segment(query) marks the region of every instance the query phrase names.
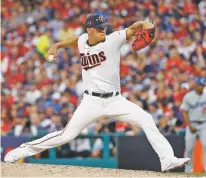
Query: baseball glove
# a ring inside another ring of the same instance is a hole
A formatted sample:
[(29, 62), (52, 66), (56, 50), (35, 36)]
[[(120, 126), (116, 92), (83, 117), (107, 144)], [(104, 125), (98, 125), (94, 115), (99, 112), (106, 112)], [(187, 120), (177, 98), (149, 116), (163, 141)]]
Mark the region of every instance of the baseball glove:
[(133, 51), (138, 51), (146, 47), (151, 43), (155, 36), (155, 28), (153, 24), (152, 26), (148, 26), (148, 28), (146, 29), (140, 30), (142, 31), (137, 31), (135, 36), (135, 40), (132, 43), (132, 47)]

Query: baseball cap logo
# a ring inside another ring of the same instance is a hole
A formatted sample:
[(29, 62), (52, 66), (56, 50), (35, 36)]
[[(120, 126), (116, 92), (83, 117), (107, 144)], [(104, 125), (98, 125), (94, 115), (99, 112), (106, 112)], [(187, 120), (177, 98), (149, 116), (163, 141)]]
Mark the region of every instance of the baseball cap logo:
[(98, 19), (100, 22), (104, 22), (104, 18), (101, 16), (99, 16)]
[(91, 26), (91, 21), (88, 21), (87, 24), (87, 26)]

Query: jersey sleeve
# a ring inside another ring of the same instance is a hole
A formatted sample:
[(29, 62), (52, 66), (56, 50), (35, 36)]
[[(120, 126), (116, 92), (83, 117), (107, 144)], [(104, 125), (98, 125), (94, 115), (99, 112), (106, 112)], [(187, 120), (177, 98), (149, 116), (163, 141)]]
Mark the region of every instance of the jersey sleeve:
[(77, 42), (80, 52), (82, 51), (84, 44), (87, 40), (88, 39), (88, 35), (89, 34), (85, 33), (80, 36), (79, 37)]
[(180, 107), (181, 111), (182, 110), (188, 111), (190, 108), (187, 95), (183, 98), (183, 101)]
[(112, 37), (114, 44), (114, 48), (115, 46), (118, 50), (119, 49), (125, 44), (127, 40), (126, 39), (126, 29), (118, 31), (116, 31), (111, 34), (111, 39)]
[(78, 43), (81, 43), (81, 41), (86, 41), (88, 39), (88, 35), (89, 34), (85, 33), (81, 35), (80, 35), (78, 39)]

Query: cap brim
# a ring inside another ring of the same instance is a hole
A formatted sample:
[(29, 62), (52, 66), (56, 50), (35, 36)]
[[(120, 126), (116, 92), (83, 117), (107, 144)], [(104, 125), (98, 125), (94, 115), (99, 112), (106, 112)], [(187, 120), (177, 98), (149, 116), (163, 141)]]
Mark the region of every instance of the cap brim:
[(103, 23), (99, 25), (94, 28), (102, 28), (103, 29), (107, 27), (107, 23)]
[(205, 81), (203, 77), (202, 79), (196, 80), (196, 84), (200, 86), (206, 86), (206, 79)]
[(202, 86), (206, 86), (206, 83), (203, 81), (204, 82), (200, 81), (196, 81), (196, 83), (195, 81), (196, 85)]
[(196, 83), (197, 85), (202, 86), (206, 86), (206, 84), (200, 83)]

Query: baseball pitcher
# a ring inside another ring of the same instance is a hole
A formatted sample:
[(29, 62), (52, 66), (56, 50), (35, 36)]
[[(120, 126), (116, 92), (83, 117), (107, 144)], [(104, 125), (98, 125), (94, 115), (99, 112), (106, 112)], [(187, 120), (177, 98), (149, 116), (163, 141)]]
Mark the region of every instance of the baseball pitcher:
[[(204, 168), (206, 172), (206, 92), (203, 92), (203, 90), (206, 85), (206, 79), (200, 77), (195, 80), (195, 85), (194, 90), (191, 91), (184, 96), (183, 102), (181, 106), (181, 109), (183, 112), (184, 119), (187, 124), (185, 139), (185, 147), (186, 157), (188, 157), (192, 159), (193, 150), (197, 137), (199, 137), (201, 141), (202, 145), (204, 149)], [(193, 166), (192, 161), (187, 165), (185, 167), (185, 172), (193, 172)]]
[(81, 131), (88, 125), (93, 122), (104, 117), (112, 117), (123, 122), (139, 126), (143, 129), (149, 141), (159, 157), (162, 171), (169, 171), (179, 167), (183, 166), (191, 160), (188, 158), (176, 158), (174, 155), (173, 150), (169, 143), (159, 131), (156, 126), (151, 115), (135, 104), (129, 101), (121, 95), (120, 88), (120, 49), (127, 41), (133, 37), (136, 37), (131, 47), (135, 50), (138, 50), (148, 45), (154, 37), (154, 25), (146, 21), (138, 21), (126, 29), (114, 32), (109, 35), (106, 35), (106, 23), (103, 17), (97, 14), (92, 14), (87, 17), (86, 24), (87, 32), (78, 37), (74, 37), (69, 40), (56, 43), (48, 52), (47, 61), (53, 61), (52, 54), (55, 60), (58, 48), (78, 46), (81, 58), (83, 83), (85, 90), (83, 98), (80, 104), (74, 113), (70, 121), (63, 130), (51, 133), (39, 139), (21, 145), (7, 154), (4, 159), (5, 162), (14, 162), (21, 158), (27, 157), (41, 152), (47, 149), (59, 146), (68, 142), (76, 138)]

